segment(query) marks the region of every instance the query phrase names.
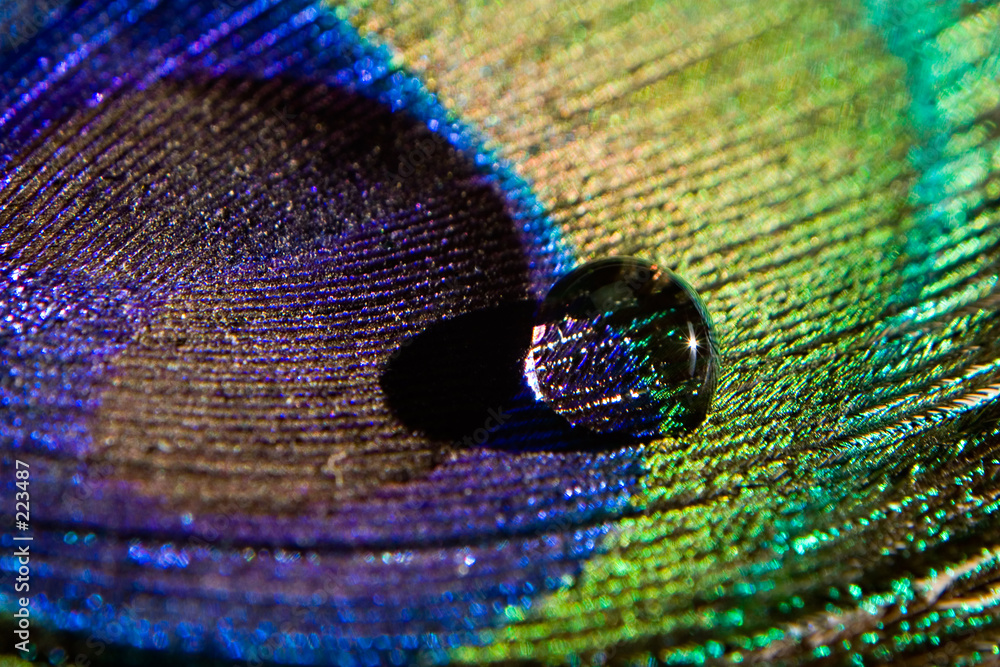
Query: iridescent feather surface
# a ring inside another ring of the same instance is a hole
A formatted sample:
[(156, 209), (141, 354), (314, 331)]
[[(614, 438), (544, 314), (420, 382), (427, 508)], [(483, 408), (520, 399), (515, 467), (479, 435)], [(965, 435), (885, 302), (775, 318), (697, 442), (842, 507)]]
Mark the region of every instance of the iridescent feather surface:
[[(990, 2), (514, 2), (477, 4), (358, 2), (336, 7), (302, 1), (118, 0), (49, 4), (41, 14), (3, 3), (0, 60), (0, 442), (3, 456), (2, 635), (14, 638), (16, 535), (31, 535), (31, 657), (54, 664), (455, 664), (982, 663), (999, 660), (1000, 618), (1000, 357), (997, 282), (1000, 211), (1000, 7)], [(712, 410), (694, 432), (609, 448), (557, 418), (519, 378), (535, 305), (558, 278), (583, 262), (614, 255), (651, 257), (692, 284), (711, 316), (720, 357)], [(31, 526), (20, 533), (12, 522), (16, 459), (30, 465)]]

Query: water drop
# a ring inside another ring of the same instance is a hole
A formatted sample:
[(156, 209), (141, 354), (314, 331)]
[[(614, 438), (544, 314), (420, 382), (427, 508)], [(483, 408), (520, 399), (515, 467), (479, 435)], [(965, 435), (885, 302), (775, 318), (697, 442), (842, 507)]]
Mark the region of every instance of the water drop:
[(538, 309), (530, 348), (525, 361), (525, 376), (536, 398), (543, 401), (574, 426), (584, 427), (596, 432), (648, 437), (690, 431), (704, 420), (709, 408), (717, 374), (717, 353), (709, 315), (695, 291), (671, 271), (639, 258), (615, 257), (590, 262), (575, 269), (555, 283)]

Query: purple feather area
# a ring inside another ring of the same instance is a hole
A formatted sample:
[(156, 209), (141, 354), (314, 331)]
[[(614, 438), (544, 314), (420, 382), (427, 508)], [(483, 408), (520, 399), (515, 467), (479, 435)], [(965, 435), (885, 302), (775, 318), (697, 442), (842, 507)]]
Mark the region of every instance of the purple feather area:
[[(5, 467), (17, 459), (31, 465), (32, 609), (38, 657), (67, 655), (137, 664), (194, 664), (195, 657), (290, 663), (375, 664), (438, 656), (531, 605), (536, 594), (565, 586), (629, 507), (630, 490), (642, 472), (637, 450), (578, 435), (531, 396), (518, 373), (530, 338), (533, 303), (573, 260), (524, 183), (410, 75), (317, 3), (264, 1), (245, 3), (73, 2), (0, 60), (0, 435)], [(4, 611), (19, 607), (9, 588), (0, 592)], [(3, 571), (16, 572), (17, 560), (3, 559)]]

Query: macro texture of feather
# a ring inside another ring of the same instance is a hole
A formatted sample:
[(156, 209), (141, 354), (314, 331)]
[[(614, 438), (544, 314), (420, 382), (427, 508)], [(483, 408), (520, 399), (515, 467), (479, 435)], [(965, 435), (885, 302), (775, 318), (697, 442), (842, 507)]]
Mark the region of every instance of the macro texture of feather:
[[(32, 656), (58, 664), (196, 664), (604, 663), (973, 664), (1000, 660), (1000, 297), (1000, 5), (956, 0), (588, 2), (355, 2), (332, 6), (300, 0), (89, 0), (0, 12), (0, 444), (5, 498), (15, 497), (14, 459), (30, 464)], [(643, 255), (673, 269), (699, 291), (714, 322), (721, 359), (714, 406), (703, 426), (686, 436), (609, 446), (565, 427), (520, 385), (515, 371), (531, 327), (531, 306), (560, 275), (581, 262), (611, 255)], [(13, 531), (4, 535), (0, 569), (14, 580)], [(5, 637), (20, 594), (0, 588)]]

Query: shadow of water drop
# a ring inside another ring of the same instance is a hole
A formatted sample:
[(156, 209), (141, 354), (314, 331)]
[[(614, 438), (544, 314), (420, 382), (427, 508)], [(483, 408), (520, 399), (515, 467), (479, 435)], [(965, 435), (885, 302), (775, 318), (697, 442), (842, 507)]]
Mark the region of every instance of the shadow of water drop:
[(508, 451), (600, 451), (635, 444), (638, 440), (626, 435), (599, 434), (573, 427), (532, 394), (524, 377), (524, 362), (530, 346), (536, 303), (529, 300), (519, 300), (473, 311), (436, 323), (404, 342), (390, 358), (380, 378), (380, 384), (389, 405), (403, 423), (431, 438), (450, 441), (458, 448), (486, 447)]

